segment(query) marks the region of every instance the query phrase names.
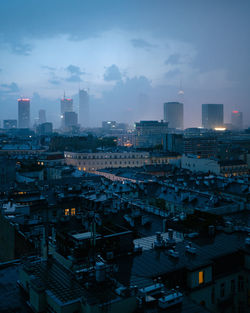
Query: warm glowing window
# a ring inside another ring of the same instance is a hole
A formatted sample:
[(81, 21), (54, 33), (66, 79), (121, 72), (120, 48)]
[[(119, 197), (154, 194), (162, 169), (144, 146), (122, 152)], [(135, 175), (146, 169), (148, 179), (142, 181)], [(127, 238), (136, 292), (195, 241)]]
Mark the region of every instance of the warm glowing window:
[(202, 284), (204, 281), (204, 273), (205, 272), (201, 271), (199, 273), (199, 284)]
[(65, 209), (65, 213), (64, 211), (65, 216), (68, 216), (69, 214), (69, 209)]
[(71, 208), (71, 214), (72, 216), (76, 214), (76, 212), (75, 208)]

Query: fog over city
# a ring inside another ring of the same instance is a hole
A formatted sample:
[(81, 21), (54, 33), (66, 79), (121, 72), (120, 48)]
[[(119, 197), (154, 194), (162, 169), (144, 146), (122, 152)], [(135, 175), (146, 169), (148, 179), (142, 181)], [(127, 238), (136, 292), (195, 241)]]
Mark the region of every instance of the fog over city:
[(1, 119), (17, 119), (17, 98), (22, 96), (31, 98), (31, 118), (37, 118), (39, 109), (46, 109), (48, 120), (59, 126), (60, 114), (60, 98), (65, 94), (74, 99), (74, 109), (78, 112), (78, 89), (83, 88), (89, 91), (90, 99), (90, 126), (100, 126), (103, 120), (116, 120), (120, 122), (132, 123), (141, 120), (163, 120), (163, 103), (169, 101), (178, 101), (178, 91), (183, 88), (184, 116), (184, 127), (201, 126), (201, 103), (224, 103), (225, 122), (230, 121), (231, 111), (236, 109), (244, 113), (244, 125), (250, 126), (250, 82), (249, 78), (250, 68), (250, 4), (248, 0), (234, 1), (222, 0), (198, 1), (134, 0), (130, 1), (108, 0), (104, 1), (56, 0), (51, 1), (13, 0), (0, 2), (0, 111)]

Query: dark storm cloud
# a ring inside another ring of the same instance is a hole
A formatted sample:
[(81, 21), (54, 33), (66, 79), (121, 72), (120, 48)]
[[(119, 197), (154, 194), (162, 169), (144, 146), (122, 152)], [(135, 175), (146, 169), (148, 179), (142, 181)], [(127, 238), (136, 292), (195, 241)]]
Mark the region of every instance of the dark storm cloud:
[(165, 78), (169, 79), (167, 78), (173, 78), (180, 74), (182, 72), (178, 69), (173, 69), (175, 70), (171, 70), (165, 73)]
[(10, 83), (12, 84), (2, 84), (0, 85), (0, 89), (2, 94), (11, 93), (18, 93), (20, 90), (18, 86), (15, 82)]
[(70, 64), (66, 69), (66, 71), (71, 75), (65, 79), (68, 82), (80, 82), (82, 81), (81, 76), (85, 74), (85, 72), (81, 71), (80, 67)]
[(180, 63), (180, 55), (176, 53), (177, 54), (174, 54), (170, 55), (166, 61), (165, 62), (166, 65), (175, 65)]
[(66, 69), (69, 73), (80, 76), (81, 75), (86, 73), (84, 72), (82, 72), (80, 68), (81, 67), (76, 66), (71, 64), (72, 65), (69, 65)]
[(140, 48), (148, 50), (154, 47), (155, 47), (155, 46), (146, 41), (142, 39), (132, 39), (131, 41), (132, 45), (136, 48)]
[(102, 118), (102, 120), (112, 119), (120, 121), (130, 122), (145, 118), (149, 118), (152, 113), (152, 106), (150, 106), (150, 95), (153, 89), (151, 85), (151, 81), (145, 76), (127, 78), (126, 79), (117, 81), (111, 90), (103, 93), (101, 99), (97, 99), (93, 98), (92, 101), (93, 116), (97, 117)]
[(105, 72), (103, 76), (105, 81), (117, 81), (121, 80), (122, 76), (122, 75), (118, 67), (114, 64), (106, 68)]
[[(0, 19), (1, 23), (0, 36), (2, 42), (9, 44), (16, 53), (30, 54), (32, 46), (27, 44), (28, 40), (52, 38), (61, 35), (65, 35), (74, 40), (81, 40), (100, 35), (105, 31), (117, 28), (130, 31), (141, 30), (159, 38), (170, 38), (188, 42), (196, 47), (198, 52), (194, 65), (204, 71), (219, 68), (227, 68), (230, 76), (236, 75), (240, 80), (241, 71), (245, 79), (250, 70), (250, 46), (249, 37), (250, 21), (249, 17), (250, 7), (250, 0), (233, 1), (221, 0), (199, 1), (195, 0), (185, 1), (186, 0), (174, 1), (160, 0), (156, 1), (148, 0), (137, 0), (117, 1), (113, 0), (99, 1), (87, 1), (75, 0), (71, 1), (61, 0), (45, 0), (41, 1), (31, 0), (22, 1), (18, 0), (1, 1)], [(134, 38), (132, 42), (135, 46), (149, 49), (152, 45), (141, 39)]]

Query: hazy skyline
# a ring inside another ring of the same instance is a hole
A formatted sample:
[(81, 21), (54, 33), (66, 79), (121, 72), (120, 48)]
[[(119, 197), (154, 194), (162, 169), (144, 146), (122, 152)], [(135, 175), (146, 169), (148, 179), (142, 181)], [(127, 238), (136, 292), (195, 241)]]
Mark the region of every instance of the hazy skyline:
[(235, 109), (242, 111), (244, 116), (244, 124), (250, 125), (250, 82), (249, 78), (250, 68), (250, 1), (212, 0), (169, 1), (165, 0), (102, 1), (58, 0), (49, 1), (17, 0), (15, 1), (1, 1), (0, 8), (0, 108), (1, 119), (17, 118), (17, 100), (19, 96), (31, 97), (31, 114), (33, 118), (38, 116), (39, 109), (46, 109), (48, 121), (58, 122), (60, 113), (60, 98), (65, 90), (67, 96), (73, 96), (75, 105), (78, 104), (78, 87), (89, 89), (90, 97), (91, 122), (93, 126), (100, 125), (102, 120), (108, 119), (133, 123), (132, 122), (145, 119), (163, 119), (163, 103), (178, 100), (178, 91), (181, 80), (184, 91), (184, 127), (201, 126), (201, 103), (224, 103), (225, 122), (230, 121), (231, 111)]

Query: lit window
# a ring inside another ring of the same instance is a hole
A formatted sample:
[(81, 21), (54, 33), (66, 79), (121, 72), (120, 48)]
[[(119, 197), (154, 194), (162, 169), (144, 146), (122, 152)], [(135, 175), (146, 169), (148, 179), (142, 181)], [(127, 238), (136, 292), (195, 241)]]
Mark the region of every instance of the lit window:
[(204, 282), (204, 273), (205, 272), (201, 271), (199, 273), (199, 284), (205, 283)]
[(65, 209), (64, 213), (66, 217), (67, 216), (69, 215), (69, 209)]
[(75, 215), (76, 211), (75, 208), (71, 208), (71, 214), (72, 216)]

